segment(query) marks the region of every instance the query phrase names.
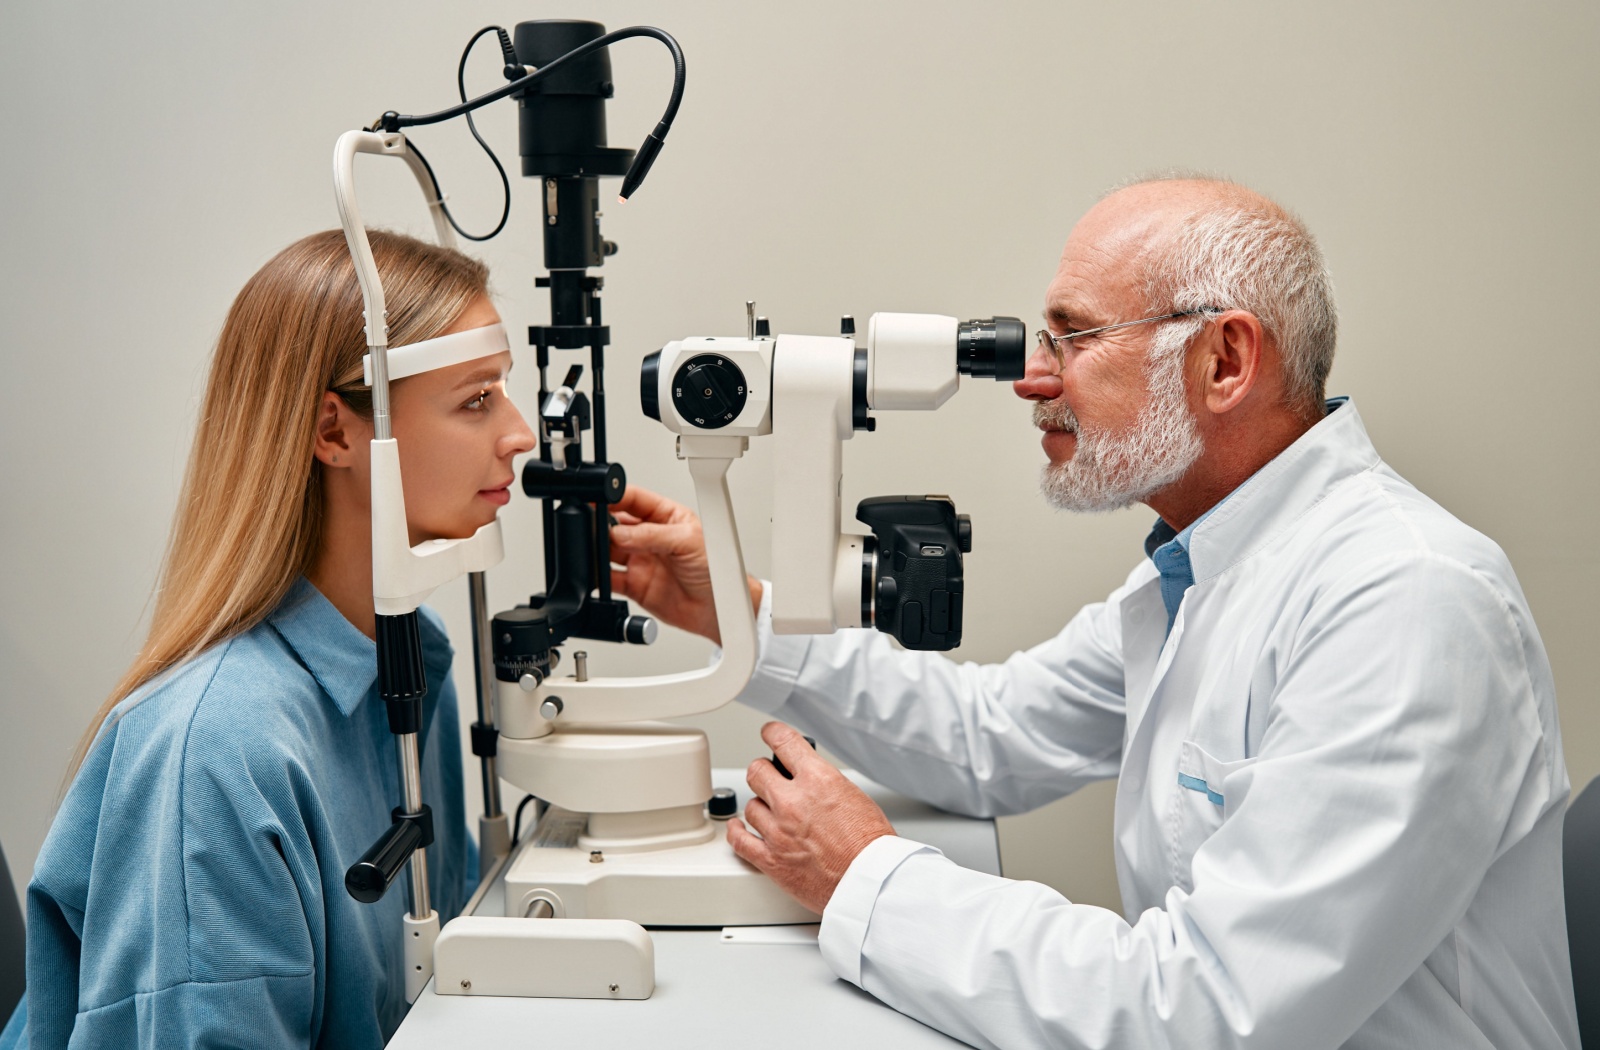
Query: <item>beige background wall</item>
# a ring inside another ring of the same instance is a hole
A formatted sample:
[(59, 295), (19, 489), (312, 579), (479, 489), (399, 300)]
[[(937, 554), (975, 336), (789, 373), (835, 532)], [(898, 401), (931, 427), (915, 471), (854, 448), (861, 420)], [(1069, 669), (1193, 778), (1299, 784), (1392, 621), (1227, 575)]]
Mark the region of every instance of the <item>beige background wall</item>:
[[(133, 5), (99, 2), (9, 5), (0, 17), (3, 224), (0, 269), (0, 837), (19, 880), (27, 879), (51, 816), (62, 766), (86, 719), (134, 652), (176, 493), (210, 345), (230, 298), (250, 273), (290, 239), (336, 223), (328, 169), (334, 137), (388, 109), (428, 111), (452, 102), (458, 49), (479, 25), (545, 14), (661, 24), (683, 42), (690, 76), (682, 113), (652, 178), (629, 205), (606, 207), (605, 230), (623, 249), (606, 267), (615, 454), (636, 480), (686, 498), (690, 490), (667, 433), (637, 416), (636, 365), (671, 337), (739, 332), (742, 300), (755, 297), (780, 331), (831, 333), (840, 314), (892, 310), (1036, 317), (1065, 232), (1103, 187), (1139, 170), (1174, 164), (1225, 171), (1298, 209), (1322, 238), (1337, 284), (1344, 332), (1331, 390), (1354, 395), (1380, 449), (1399, 471), (1506, 548), (1522, 579), (1554, 663), (1573, 781), (1600, 773), (1600, 650), (1591, 639), (1600, 565), (1590, 533), (1600, 510), (1597, 327), (1600, 9), (1593, 4), (1217, 4), (625, 3), (543, 5), (395, 2)], [(1052, 633), (1079, 606), (1108, 592), (1138, 556), (1148, 511), (1079, 518), (1048, 511), (1035, 496), (1038, 438), (1007, 386), (970, 384), (938, 414), (891, 416), (847, 447), (846, 503), (885, 492), (948, 491), (975, 520), (965, 658), (991, 660)], [(1115, 904), (1109, 857), (1109, 790), (1099, 789), (1001, 825), (1007, 871), (1055, 885), (1076, 899)], [(518, 180), (510, 230), (485, 248), (511, 329), (544, 319), (534, 195)], [(459, 123), (417, 133), (464, 219), (482, 229), (499, 213), (495, 177)], [(665, 52), (639, 41), (616, 51), (612, 144), (633, 146), (656, 118), (669, 81)], [(510, 557), (490, 580), (497, 607), (537, 590), (535, 508), (519, 496), (505, 514)], [(732, 474), (752, 566), (765, 567), (771, 463), (757, 447)], [(370, 220), (420, 231), (421, 206), (397, 168), (361, 168)], [(706, 647), (678, 635), (647, 651), (590, 651), (597, 672), (696, 666)], [(729, 709), (709, 717), (718, 761), (738, 765), (761, 752), (753, 714)], [(481, 125), (515, 171), (514, 110), (502, 104)], [(463, 585), (437, 596), (459, 642), (466, 637)], [(478, 90), (499, 82), (490, 47), (471, 73)], [(531, 359), (512, 389), (531, 405)]]

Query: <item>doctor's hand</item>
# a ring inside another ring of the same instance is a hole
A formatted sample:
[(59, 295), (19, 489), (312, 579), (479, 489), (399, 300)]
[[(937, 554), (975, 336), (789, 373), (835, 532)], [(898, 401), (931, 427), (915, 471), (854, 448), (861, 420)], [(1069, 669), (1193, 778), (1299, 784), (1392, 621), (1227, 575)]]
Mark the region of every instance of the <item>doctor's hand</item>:
[[(630, 485), (610, 512), (617, 522), (610, 533), (613, 591), (624, 595), (664, 622), (721, 644), (700, 520), (690, 509), (656, 493)], [(761, 583), (749, 578), (753, 607), (760, 605)]]
[(737, 818), (729, 821), (727, 837), (736, 854), (762, 871), (805, 907), (821, 914), (852, 861), (875, 839), (896, 833), (882, 810), (865, 793), (819, 755), (795, 729), (776, 721), (762, 726), (762, 736), (794, 778), (786, 779), (768, 759), (757, 759), (749, 768), (746, 781), (758, 797), (745, 805), (744, 820), (760, 835), (759, 839)]

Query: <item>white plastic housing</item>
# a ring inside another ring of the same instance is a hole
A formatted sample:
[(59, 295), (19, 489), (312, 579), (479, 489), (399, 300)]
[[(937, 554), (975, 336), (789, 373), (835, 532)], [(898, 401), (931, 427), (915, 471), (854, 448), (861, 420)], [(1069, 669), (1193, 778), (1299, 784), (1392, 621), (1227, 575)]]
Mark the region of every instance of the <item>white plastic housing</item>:
[(956, 392), (959, 381), (957, 347), (958, 320), (953, 317), (932, 314), (876, 313), (869, 320), (867, 337), (869, 376), (867, 396), (868, 404), (872, 409), (929, 410), (938, 408)]
[[(753, 340), (737, 338), (694, 337), (668, 343), (660, 352), (657, 382), (658, 403), (662, 424), (675, 433), (756, 436), (771, 433), (771, 366), (774, 342), (769, 338)], [(680, 367), (687, 361), (702, 354), (720, 355), (739, 368), (745, 378), (747, 400), (739, 415), (725, 426), (712, 431), (703, 430), (684, 419), (675, 410), (673, 380)]]
[(598, 727), (584, 725), (560, 726), (557, 731), (533, 739), (502, 736), (497, 745), (498, 775), (539, 798), (577, 812), (623, 812), (703, 805), (712, 793), (709, 750), (703, 731), (657, 721)]
[[(779, 336), (773, 358), (772, 431), (775, 443), (774, 466), (781, 481), (775, 488), (772, 549), (773, 629), (778, 634), (827, 634), (841, 628), (862, 626), (862, 536), (841, 531), (842, 442), (853, 436), (855, 346), (847, 339), (785, 335)], [(959, 383), (957, 348), (958, 321), (953, 316), (878, 312), (869, 319), (867, 334), (867, 406), (875, 410), (932, 410), (955, 394)]]
[(606, 999), (647, 999), (654, 992), (654, 944), (645, 930), (634, 922), (616, 919), (531, 919), (485, 916), (460, 916), (445, 926), (434, 948), (435, 990), (437, 994)]
[(407, 1003), (414, 1003), (433, 974), (435, 945), (440, 933), (439, 915), (436, 911), (431, 910), (420, 919), (408, 914), (404, 916), (404, 939), (403, 956), (405, 971), (405, 993)]
[[(741, 926), (816, 922), (818, 916), (793, 900), (768, 877), (738, 857), (726, 841), (724, 825), (715, 824), (716, 835), (700, 844), (674, 849), (624, 853), (605, 850), (601, 861), (595, 864), (587, 847), (565, 848), (531, 845), (519, 852), (505, 868), (506, 906), (511, 914), (524, 915), (534, 900), (548, 900), (558, 918), (627, 918), (651, 926)], [(567, 817), (553, 806), (544, 819)]]
[(840, 518), (842, 471), (842, 442), (852, 436), (854, 344), (849, 338), (787, 335), (779, 336), (773, 367), (774, 464), (780, 483), (775, 485), (772, 540), (773, 626), (776, 633), (827, 634), (837, 627), (840, 619), (834, 585)]

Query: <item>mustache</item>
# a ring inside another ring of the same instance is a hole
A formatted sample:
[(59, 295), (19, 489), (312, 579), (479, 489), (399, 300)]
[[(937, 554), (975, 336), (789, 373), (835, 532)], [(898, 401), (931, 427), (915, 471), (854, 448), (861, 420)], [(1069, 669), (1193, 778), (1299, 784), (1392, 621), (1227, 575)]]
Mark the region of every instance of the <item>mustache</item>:
[(1034, 427), (1041, 429), (1055, 429), (1076, 433), (1078, 429), (1078, 421), (1073, 411), (1061, 400), (1035, 402), (1032, 410)]

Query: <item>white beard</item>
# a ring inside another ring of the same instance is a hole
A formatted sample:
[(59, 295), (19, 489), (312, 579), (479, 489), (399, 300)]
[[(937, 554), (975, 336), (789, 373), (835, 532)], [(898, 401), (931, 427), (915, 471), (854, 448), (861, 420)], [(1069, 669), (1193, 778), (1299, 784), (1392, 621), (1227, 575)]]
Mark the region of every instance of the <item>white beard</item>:
[(1035, 403), (1034, 425), (1064, 429), (1077, 434), (1074, 456), (1062, 465), (1047, 464), (1041, 469), (1041, 493), (1052, 506), (1069, 511), (1108, 511), (1130, 506), (1180, 478), (1200, 456), (1204, 447), (1194, 417), (1187, 404), (1183, 372), (1186, 346), (1198, 326), (1191, 323), (1164, 324), (1153, 339), (1146, 361), (1149, 400), (1128, 432), (1118, 434), (1080, 429), (1076, 415), (1061, 401)]

